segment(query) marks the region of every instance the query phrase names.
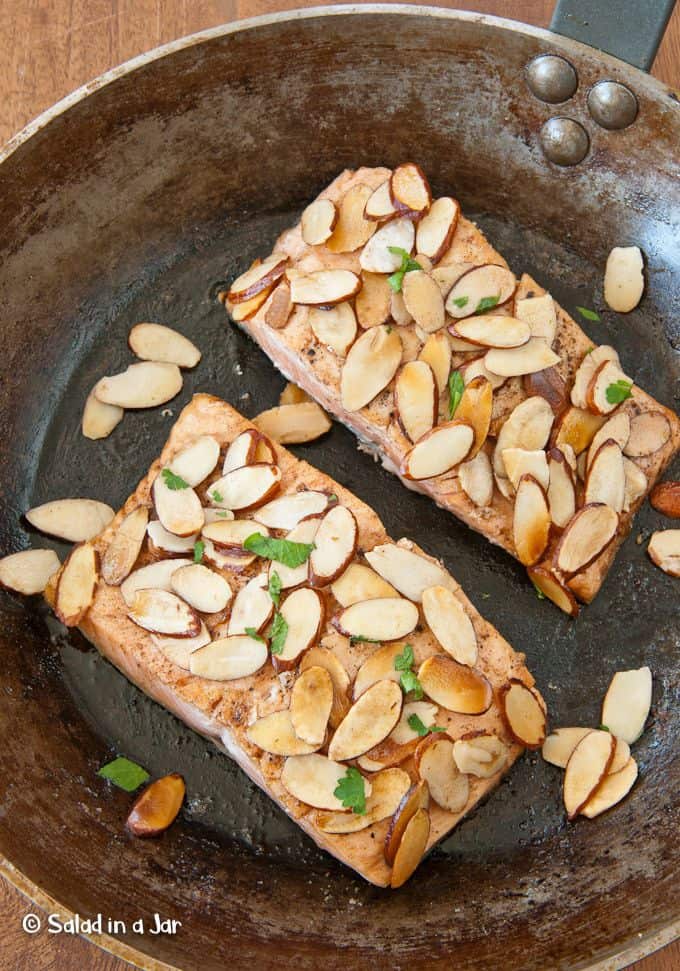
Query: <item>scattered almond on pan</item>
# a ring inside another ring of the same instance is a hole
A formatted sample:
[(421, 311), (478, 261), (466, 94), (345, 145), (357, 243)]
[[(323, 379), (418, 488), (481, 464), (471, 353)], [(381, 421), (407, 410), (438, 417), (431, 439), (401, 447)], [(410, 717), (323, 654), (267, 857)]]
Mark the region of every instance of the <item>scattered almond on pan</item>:
[(160, 835), (173, 823), (180, 811), (186, 792), (185, 780), (176, 772), (154, 781), (142, 792), (135, 802), (128, 816), (126, 826), (133, 835), (139, 837), (152, 837)]
[(609, 254), (606, 265), (604, 280), (604, 297), (607, 304), (612, 310), (622, 313), (627, 313), (635, 309), (641, 300), (644, 289), (643, 262), (642, 254), (638, 246), (614, 247)]

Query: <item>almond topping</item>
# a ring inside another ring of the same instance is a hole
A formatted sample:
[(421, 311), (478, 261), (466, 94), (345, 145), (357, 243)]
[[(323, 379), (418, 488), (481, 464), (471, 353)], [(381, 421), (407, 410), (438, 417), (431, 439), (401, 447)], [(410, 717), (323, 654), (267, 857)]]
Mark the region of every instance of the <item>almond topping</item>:
[(317, 340), (328, 347), (336, 354), (341, 357), (345, 357), (354, 341), (357, 333), (357, 322), (354, 309), (350, 303), (343, 302), (327, 309), (315, 307), (310, 308), (308, 320), (311, 328)]
[(631, 419), (630, 426), (630, 435), (624, 450), (625, 455), (633, 458), (644, 457), (653, 454), (666, 445), (671, 436), (670, 424), (666, 416), (659, 412), (644, 412)]
[(316, 824), (322, 832), (338, 834), (355, 833), (392, 816), (410, 786), (410, 779), (407, 773), (397, 768), (390, 768), (377, 773), (371, 780), (372, 791), (366, 802), (366, 812), (361, 815), (346, 812), (334, 813), (319, 812), (316, 818)]
[(274, 712), (259, 719), (248, 727), (246, 734), (249, 741), (264, 751), (274, 755), (285, 756), (307, 755), (316, 751), (321, 745), (311, 745), (299, 738), (293, 727), (290, 710)]
[(396, 597), (398, 594), (394, 587), (386, 581), (370, 568), (362, 564), (353, 562), (347, 568), (331, 585), (331, 593), (342, 607), (347, 607), (359, 602), (378, 598), (391, 597)]
[(338, 630), (347, 636), (359, 638), (366, 637), (373, 641), (390, 641), (399, 639), (411, 633), (418, 623), (418, 610), (415, 604), (402, 598), (377, 598), (368, 601), (357, 603), (345, 609), (333, 620)]
[[(334, 793), (340, 782), (347, 772), (347, 767), (320, 754), (310, 754), (290, 757), (285, 761), (281, 775), (281, 782), (290, 795), (304, 803), (315, 808), (342, 812), (344, 808), (342, 802)], [(371, 782), (364, 778), (364, 792), (367, 798), (372, 790)]]
[[(275, 572), (278, 576), (282, 589), (290, 589), (306, 583), (308, 579), (309, 569), (309, 561), (305, 561), (298, 566), (292, 567), (276, 561), (271, 561), (269, 569), (270, 579)], [(314, 516), (303, 520), (286, 535), (286, 539), (291, 542), (310, 543), (314, 542), (321, 520), (321, 516)]]
[(472, 447), (474, 439), (474, 430), (470, 424), (456, 419), (438, 426), (427, 433), (411, 448), (404, 458), (401, 473), (406, 479), (419, 480), (435, 477), (455, 467), (467, 457)]
[(150, 588), (162, 590), (171, 591), (171, 575), (182, 566), (191, 564), (192, 560), (186, 559), (176, 559), (172, 558), (156, 561), (133, 572), (121, 583), (120, 590), (123, 599), (128, 607), (132, 606), (137, 591)]
[(304, 242), (311, 246), (320, 245), (327, 241), (333, 232), (338, 219), (338, 214), (334, 204), (331, 200), (326, 198), (316, 200), (306, 207), (301, 218), (301, 232)]
[(181, 373), (176, 364), (151, 362), (140, 362), (129, 366), (125, 371), (115, 375), (102, 378), (95, 387), (94, 392), (99, 401), (122, 408), (136, 409), (152, 407), (165, 403), (173, 398), (181, 391), (183, 381)]
[(378, 648), (366, 659), (357, 672), (353, 688), (353, 696), (356, 700), (370, 687), (380, 681), (391, 680), (398, 684), (400, 677), (400, 673), (394, 666), (395, 659), (402, 651), (402, 645), (388, 643)]
[[(262, 505), (279, 489), (281, 480), (281, 471), (279, 467), (265, 463), (258, 463), (234, 469), (213, 483), (209, 492), (210, 499), (220, 505), (232, 510), (250, 510)], [(217, 494), (221, 499), (214, 499)]]
[(418, 359), (430, 365), (435, 378), (437, 389), (437, 394), (441, 395), (446, 388), (451, 366), (451, 351), (447, 333), (441, 331), (429, 335), (419, 354)]
[(321, 407), (314, 402), (309, 401), (298, 404), (281, 405), (260, 413), (253, 421), (257, 428), (273, 440), (282, 444), (300, 444), (315, 440), (330, 430), (331, 423), (328, 417)]
[(427, 847), (430, 831), (430, 815), (425, 809), (419, 809), (407, 824), (395, 855), (390, 881), (391, 888), (396, 889), (400, 887), (408, 880), (419, 864)]
[(227, 303), (227, 308), (234, 322), (239, 323), (252, 318), (266, 303), (272, 291), (273, 285), (264, 289), (249, 299), (235, 304)]
[(506, 448), (502, 454), (504, 468), (513, 487), (516, 490), (523, 475), (531, 475), (540, 485), (546, 491), (549, 484), (549, 471), (546, 453), (542, 450), (527, 450), (519, 448)]
[(414, 163), (403, 163), (393, 171), (390, 181), (390, 195), (395, 208), (401, 211), (416, 213), (425, 212), (429, 207), (432, 200), (431, 192), (428, 181), (419, 166)]
[(225, 609), (231, 600), (232, 594), (231, 588), (225, 579), (202, 564), (196, 563), (178, 569), (171, 577), (171, 582), (174, 592), (191, 606), (203, 613), (216, 613)]
[(595, 503), (585, 506), (579, 510), (567, 526), (557, 547), (555, 555), (557, 568), (567, 575), (582, 571), (593, 562), (615, 537), (618, 526), (618, 514), (605, 504)]
[(367, 203), (373, 192), (369, 186), (359, 183), (348, 190), (339, 205), (338, 218), (332, 234), (325, 244), (331, 253), (345, 253), (354, 252), (368, 242), (375, 231), (376, 223), (364, 217), (364, 211)]
[[(485, 364), (485, 355), (473, 358), (459, 366), (459, 370), (462, 376), (465, 385), (470, 383), (478, 377), (483, 377), (491, 383), (492, 390), (496, 390), (504, 385), (508, 379), (502, 376), (496, 375), (489, 371)], [(452, 343), (455, 338), (451, 338)]]
[(74, 543), (86, 541), (94, 538), (107, 527), (114, 517), (114, 510), (107, 504), (92, 499), (59, 499), (31, 508), (25, 513), (25, 517), (32, 526), (42, 532)]
[(287, 279), (283, 278), (271, 295), (268, 305), (264, 313), (264, 320), (267, 325), (275, 329), (280, 329), (286, 326), (290, 317), (293, 307), (290, 285)]
[[(391, 274), (400, 268), (402, 260), (400, 255), (392, 252), (391, 248), (401, 249), (410, 254), (412, 252), (415, 238), (415, 231), (411, 219), (397, 218), (382, 226), (372, 237), (365, 246), (360, 255), (359, 259), (362, 270), (376, 273)], [(370, 227), (375, 228), (375, 223), (369, 223)]]
[(572, 592), (560, 578), (547, 567), (540, 566), (528, 567), (528, 575), (535, 587), (564, 612), (573, 617), (577, 617), (579, 613), (579, 607)]
[(276, 670), (287, 670), (295, 666), (300, 655), (305, 651), (318, 639), (324, 617), (323, 603), (317, 591), (306, 588), (301, 588), (289, 594), (281, 606), (280, 613), (287, 625), (287, 633), (281, 653), (274, 656), (273, 660)]
[(341, 395), (343, 407), (348, 411), (357, 411), (366, 405), (387, 386), (394, 376), (401, 361), (402, 351), (402, 343), (397, 331), (383, 326), (372, 328), (364, 333), (351, 347), (342, 370), (341, 381)]
[(151, 639), (153, 643), (165, 656), (171, 662), (181, 668), (188, 671), (190, 667), (190, 656), (197, 649), (211, 643), (212, 637), (205, 624), (202, 621), (200, 631), (195, 637), (173, 637), (151, 633)]
[(617, 672), (612, 679), (603, 702), (602, 713), (602, 723), (607, 726), (613, 735), (625, 741), (630, 745), (634, 743), (641, 735), (651, 707), (652, 697), (652, 676), (650, 668), (646, 666), (639, 669)]
[(385, 838), (384, 852), (386, 861), (389, 865), (393, 864), (405, 831), (408, 825), (419, 810), (427, 810), (429, 803), (429, 790), (426, 782), (421, 780), (410, 788), (403, 797), (393, 816)]
[[(466, 273), (475, 268), (474, 264), (463, 262), (455, 262), (453, 263), (441, 264), (435, 267), (432, 271), (432, 276), (435, 280), (440, 288), (443, 297), (446, 298), (454, 285)], [(469, 310), (460, 316), (469, 316)], [(467, 307), (469, 302), (464, 305)]]
[(552, 351), (544, 339), (531, 337), (528, 342), (519, 347), (511, 348), (493, 348), (485, 354), (485, 366), (492, 372), (498, 375), (507, 377), (524, 375), (550, 368), (560, 362), (560, 356)]
[(202, 537), (211, 541), (218, 549), (233, 553), (247, 554), (243, 547), (245, 540), (255, 532), (259, 532), (266, 536), (270, 535), (267, 527), (258, 529), (251, 520), (224, 519), (203, 526)]
[(491, 348), (515, 348), (526, 344), (532, 335), (528, 324), (516, 318), (490, 314), (488, 315), (467, 317), (456, 322), (455, 327), (455, 334), (464, 340), (473, 344)]
[(274, 605), (267, 589), (267, 578), (264, 573), (250, 579), (238, 592), (233, 604), (227, 630), (228, 636), (244, 635), (249, 627), (259, 634), (272, 617), (274, 610)]
[(604, 361), (597, 369), (591, 379), (586, 392), (587, 407), (595, 414), (606, 415), (613, 411), (620, 404), (621, 398), (611, 395), (611, 389), (621, 386), (631, 387), (633, 383), (613, 361)]
[(636, 761), (631, 757), (623, 768), (616, 772), (609, 772), (595, 792), (581, 809), (580, 814), (589, 818), (594, 818), (617, 804), (627, 795), (637, 778), (638, 770)]
[(97, 399), (94, 388), (87, 397), (82, 418), (82, 433), (87, 439), (96, 440), (108, 437), (124, 416), (124, 409), (114, 405), (105, 404)]
[(357, 321), (364, 330), (387, 323), (390, 319), (392, 291), (385, 274), (378, 274), (365, 271), (361, 274), (362, 287), (355, 299), (355, 310)]
[(98, 577), (98, 555), (90, 543), (82, 543), (74, 548), (66, 560), (57, 580), (54, 612), (66, 627), (77, 626), (85, 615), (94, 599)]
[(174, 330), (166, 326), (154, 323), (139, 323), (132, 328), (129, 334), (128, 341), (131, 349), (136, 356), (142, 360), (169, 363), (185, 368), (194, 368), (201, 359), (201, 353), (195, 345), (186, 337)]
[(606, 361), (613, 361), (618, 367), (620, 363), (618, 353), (611, 345), (598, 345), (585, 354), (575, 374), (571, 394), (571, 401), (574, 406), (583, 409), (587, 409), (587, 392), (591, 379), (600, 365)]
[(524, 390), (529, 397), (538, 395), (544, 398), (549, 404), (556, 416), (561, 415), (569, 406), (569, 394), (566, 383), (554, 366), (529, 374), (524, 375), (522, 379)]
[(594, 415), (579, 407), (571, 406), (558, 419), (555, 443), (560, 448), (568, 444), (577, 456), (586, 450), (593, 440), (596, 433), (603, 425), (605, 420), (602, 416)]
[(550, 532), (551, 518), (546, 494), (540, 483), (531, 475), (525, 474), (520, 478), (516, 493), (513, 518), (513, 539), (517, 555), (521, 563), (527, 566), (534, 565), (539, 561), (547, 546)]
[(545, 738), (542, 748), (542, 755), (544, 760), (560, 768), (565, 768), (576, 746), (593, 729), (581, 727), (557, 728)]
[(195, 440), (191, 445), (183, 449), (174, 456), (168, 466), (173, 473), (179, 476), (191, 487), (195, 487), (205, 480), (214, 470), (218, 463), (220, 452), (220, 446), (217, 440), (211, 436), (204, 435)]
[(49, 580), (60, 569), (60, 562), (56, 553), (48, 549), (34, 549), (23, 551), (6, 556), (0, 559), (0, 586), (24, 595), (42, 594)]
[(268, 655), (267, 645), (256, 640), (247, 635), (234, 635), (218, 639), (192, 653), (190, 657), (190, 670), (192, 674), (209, 680), (230, 681), (254, 675), (266, 662)]
[(316, 586), (325, 586), (333, 582), (344, 572), (354, 556), (358, 539), (358, 526), (353, 514), (348, 508), (336, 503), (326, 512), (315, 534), (315, 547), (309, 558), (309, 573), (311, 582)]
[(587, 460), (587, 467), (589, 467), (602, 445), (609, 440), (613, 440), (623, 450), (627, 443), (630, 435), (630, 419), (627, 413), (620, 411), (610, 418), (606, 420), (596, 433), (592, 440), (588, 451)]
[(438, 394), (434, 375), (430, 366), (423, 361), (410, 361), (403, 365), (396, 377), (394, 391), (395, 405), (400, 425), (405, 435), (414, 443), (433, 428), (437, 417)]
[(393, 204), (390, 193), (390, 181), (388, 178), (371, 194), (366, 203), (364, 214), (364, 218), (380, 222), (391, 218), (398, 214)]
[(186, 791), (184, 780), (179, 774), (174, 773), (156, 780), (146, 787), (134, 803), (126, 822), (128, 830), (136, 837), (151, 837), (159, 835), (173, 823), (179, 813)]
[(152, 489), (152, 496), (156, 513), (163, 527), (169, 532), (177, 536), (184, 537), (190, 536), (200, 531), (204, 523), (204, 516), (201, 503), (195, 491), (185, 484), (181, 487), (175, 488), (171, 478), (164, 469), (159, 473), (154, 481)]
[(504, 719), (513, 738), (520, 744), (527, 748), (536, 749), (541, 747), (545, 739), (547, 728), (547, 723), (545, 710), (542, 700), (535, 690), (518, 679), (512, 679), (501, 688), (499, 694), (499, 702)]
[(459, 663), (471, 666), (475, 664), (477, 659), (477, 639), (472, 621), (459, 600), (449, 589), (441, 586), (435, 586), (424, 591), (422, 600), (423, 610), (426, 621), (441, 647)]
[(604, 279), (604, 297), (606, 302), (611, 309), (620, 313), (628, 313), (637, 307), (644, 291), (643, 258), (640, 249), (636, 246), (628, 247), (614, 247), (609, 254), (607, 261)]
[(291, 382), (287, 382), (279, 397), (279, 405), (298, 404), (308, 402), (312, 400), (302, 388)]
[(397, 544), (386, 543), (377, 546), (365, 554), (366, 559), (374, 570), (408, 599), (417, 603), (421, 603), (424, 590), (430, 587), (440, 585), (456, 591), (458, 585), (444, 568), (436, 562)]
[(333, 305), (349, 299), (359, 292), (361, 285), (361, 279), (352, 271), (341, 269), (329, 269), (327, 270), (315, 270), (308, 273), (301, 273), (290, 280), (291, 294), (291, 299), (294, 304), (299, 304), (316, 306)]
[(576, 746), (566, 766), (563, 787), (564, 805), (570, 820), (575, 818), (596, 791), (607, 774), (614, 755), (615, 739), (608, 731), (595, 730), (588, 733)]
[(472, 426), (474, 433), (474, 441), (468, 457), (472, 458), (477, 454), (487, 438), (491, 421), (493, 405), (493, 391), (491, 383), (482, 374), (465, 383), (464, 391), (455, 413), (456, 420), (468, 422)]
[(651, 505), (659, 512), (669, 518), (680, 518), (680, 482), (676, 481), (667, 481), (659, 484), (654, 488), (650, 496)]
[(502, 457), (505, 449), (514, 448), (532, 451), (544, 448), (548, 440), (554, 419), (552, 409), (544, 398), (536, 396), (524, 400), (515, 407), (501, 428), (494, 453), (493, 462), (494, 471), (498, 476), (507, 477)]
[(449, 249), (453, 235), (457, 225), (460, 212), (460, 207), (457, 201), (449, 197), (440, 197), (432, 203), (428, 212), (419, 223), (416, 234), (416, 245), (417, 251), (429, 257), (436, 265)]
[(142, 589), (136, 591), (128, 616), (137, 625), (150, 632), (181, 638), (186, 637), (196, 637), (201, 631), (201, 621), (195, 609), (174, 594), (162, 589)]
[(333, 686), (333, 699), (329, 719), (329, 723), (332, 728), (337, 728), (350, 709), (349, 694), (350, 679), (343, 665), (332, 651), (320, 646), (312, 646), (304, 654), (300, 662), (299, 669), (301, 674), (309, 668), (317, 666), (326, 670), (330, 676)]
[(418, 671), (418, 678), (426, 694), (435, 702), (448, 710), (462, 714), (476, 715), (487, 711), (493, 700), (491, 684), (480, 672), (465, 665), (459, 664), (447, 655), (434, 655), (423, 662)]
[(353, 705), (346, 716), (337, 728), (329, 746), (328, 752), (330, 759), (347, 760), (360, 756), (387, 737), (398, 721), (401, 713), (403, 694), (398, 684), (390, 679), (378, 682), (367, 689)]
[(638, 467), (634, 461), (624, 456), (623, 462), (624, 464), (625, 486), (623, 512), (629, 512), (646, 493), (648, 488), (648, 481), (646, 476), (642, 470)]
[(310, 666), (296, 680), (291, 693), (290, 712), (292, 725), (297, 736), (308, 744), (320, 747), (324, 740), (333, 701), (333, 683), (330, 675), (325, 668), (318, 666)]
[(492, 264), (486, 264), (472, 268), (463, 274), (451, 288), (446, 301), (446, 311), (450, 316), (458, 319), (468, 317), (484, 308), (485, 301), (489, 301), (489, 308), (503, 304), (514, 294), (517, 282), (512, 272), (504, 267)]
[(490, 778), (506, 767), (509, 752), (507, 747), (496, 735), (482, 733), (472, 734), (454, 742), (453, 757), (456, 765), (461, 773), (473, 775), (479, 778)]
[(625, 494), (625, 473), (621, 448), (615, 440), (611, 439), (604, 442), (593, 459), (586, 477), (584, 501), (588, 503), (605, 503), (619, 514), (623, 509)]
[(146, 532), (148, 520), (148, 511), (146, 507), (140, 506), (133, 510), (121, 521), (105, 551), (101, 564), (101, 571), (102, 579), (109, 585), (119, 585), (130, 573), (140, 553)]
[(402, 291), (405, 307), (420, 328), (427, 334), (439, 331), (445, 324), (444, 302), (439, 288), (435, 281), (426, 273), (422, 270), (415, 270), (405, 274), (402, 285)]
[(240, 276), (233, 281), (227, 295), (227, 300), (231, 303), (235, 304), (247, 301), (269, 288), (283, 276), (288, 261), (286, 254), (274, 253), (263, 261), (258, 261)]
[(464, 492), (477, 507), (482, 508), (490, 505), (492, 501), (494, 480), (490, 461), (488, 456), (484, 451), (480, 451), (473, 459), (462, 463), (459, 467), (459, 482)]
[(254, 520), (272, 529), (289, 530), (308, 517), (319, 515), (324, 512), (328, 505), (328, 497), (325, 493), (304, 489), (299, 492), (283, 496), (270, 502), (256, 510), (253, 515)]
[(431, 797), (442, 809), (452, 813), (458, 813), (463, 810), (469, 800), (469, 778), (460, 772), (453, 757), (454, 743), (450, 737), (438, 733), (426, 736), (419, 743), (414, 756), (416, 768), (420, 778), (427, 782)]
[(259, 433), (254, 429), (247, 429), (233, 440), (227, 449), (222, 470), (223, 475), (235, 469), (251, 464), (256, 461), (256, 451), (259, 437)]
[(557, 320), (554, 301), (548, 293), (539, 297), (517, 299), (515, 305), (515, 316), (529, 325), (532, 337), (542, 338), (551, 347), (555, 337), (557, 326)]

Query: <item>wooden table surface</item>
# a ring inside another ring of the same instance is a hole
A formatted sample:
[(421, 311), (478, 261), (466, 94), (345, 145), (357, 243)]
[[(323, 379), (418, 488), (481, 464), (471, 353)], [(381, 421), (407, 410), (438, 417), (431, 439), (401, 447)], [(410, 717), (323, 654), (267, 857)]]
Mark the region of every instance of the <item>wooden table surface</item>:
[[(0, 62), (0, 143), (9, 138), (37, 114), (80, 85), (109, 68), (158, 45), (190, 33), (236, 19), (288, 8), (316, 5), (312, 0), (274, 0), (89, 0), (0, 0), (0, 35), (3, 40)], [(32, 937), (22, 930), (21, 922), (26, 913), (40, 911), (0, 878), (0, 911), (3, 917), (0, 939), (0, 967), (13, 971), (73, 971), (84, 967), (92, 971), (122, 971), (130, 965), (105, 953), (84, 939), (50, 935), (44, 930)], [(496, 14), (542, 26), (548, 26), (554, 0), (482, 0), (443, 2), (439, 5)], [(652, 72), (670, 85), (680, 88), (680, 7), (676, 8)], [(680, 941), (632, 966), (635, 971), (676, 971), (680, 966)]]

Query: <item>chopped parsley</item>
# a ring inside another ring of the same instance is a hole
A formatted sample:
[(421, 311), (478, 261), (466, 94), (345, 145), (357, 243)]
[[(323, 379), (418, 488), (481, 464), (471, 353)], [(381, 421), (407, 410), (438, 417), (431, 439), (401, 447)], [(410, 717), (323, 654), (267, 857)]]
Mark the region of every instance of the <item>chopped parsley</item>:
[(409, 717), (407, 721), (410, 728), (417, 733), (418, 736), (423, 737), (431, 733), (440, 732), (446, 732), (445, 728), (439, 726), (433, 725), (427, 728), (417, 714), (413, 713)]
[(600, 724), (599, 729), (597, 730), (603, 731), (607, 731), (605, 732), (611, 733), (611, 731), (609, 727), (604, 724)]
[(162, 475), (164, 482), (168, 489), (175, 491), (183, 490), (190, 487), (188, 483), (182, 478), (174, 473), (168, 468), (164, 468), (162, 471)]
[(392, 290), (396, 293), (400, 292), (402, 288), (403, 279), (406, 273), (416, 270), (421, 270), (422, 266), (417, 261), (413, 260), (408, 252), (401, 247), (389, 246), (388, 248), (389, 252), (401, 258), (401, 265), (398, 270), (388, 277), (388, 282)]
[(577, 306), (576, 309), (578, 312), (584, 319), (595, 322), (600, 321), (599, 315), (594, 311), (590, 309), (581, 306)]
[(378, 639), (368, 637), (364, 635), (359, 634), (355, 634), (350, 636), (350, 645), (353, 645), (357, 643), (381, 643)]
[(474, 312), (476, 314), (481, 314), (497, 305), (499, 301), (499, 294), (494, 296), (488, 296), (480, 299)]
[(268, 632), (270, 640), (270, 650), (273, 655), (280, 655), (283, 651), (289, 628), (288, 624), (283, 616), (278, 611)]
[(394, 662), (394, 669), (400, 673), (400, 685), (405, 694), (413, 693), (414, 699), (419, 701), (423, 696), (423, 689), (416, 675), (412, 669), (414, 662), (414, 655), (412, 645), (406, 643), (403, 653), (396, 656)]
[(366, 800), (364, 779), (360, 772), (354, 767), (350, 766), (343, 777), (339, 781), (337, 786), (334, 792), (334, 796), (341, 801), (344, 808), (351, 809), (356, 815), (364, 815), (366, 812)]
[(254, 627), (246, 627), (245, 632), (250, 638), (261, 643), (266, 643), (264, 638), (260, 635)]
[(534, 588), (536, 595), (539, 600), (543, 600), (547, 598), (544, 593), (540, 589), (536, 583), (532, 579), (532, 584)]
[(453, 418), (462, 397), (465, 386), (461, 372), (457, 370), (450, 374), (448, 382), (449, 404), (448, 402), (449, 418)]
[(218, 490), (213, 490), (210, 495), (214, 502), (218, 503), (223, 502), (224, 498), (222, 494)]
[(273, 570), (269, 578), (268, 587), (268, 592), (272, 601), (277, 608), (279, 606), (281, 589), (282, 589), (282, 583), (279, 574)]
[(193, 561), (197, 564), (201, 563), (203, 556), (205, 547), (205, 543), (201, 540), (197, 540), (194, 544), (193, 551)]
[(115, 785), (127, 792), (133, 792), (150, 778), (149, 773), (136, 763), (124, 757), (118, 757), (99, 769), (97, 775), (110, 781)]
[(469, 296), (463, 296), (456, 298), (452, 301), (454, 305), (461, 309), (467, 305), (469, 301)]
[(331, 503), (335, 503), (339, 502), (338, 496), (334, 493), (331, 493), (328, 497), (328, 502)]
[(303, 543), (263, 536), (261, 533), (252, 533), (243, 543), (244, 549), (263, 557), (283, 564), (291, 568), (295, 568), (306, 562), (315, 547), (313, 543)]
[(607, 387), (605, 394), (609, 404), (619, 404), (632, 396), (632, 390), (633, 382), (620, 379)]
[(215, 515), (219, 518), (226, 518), (228, 514), (228, 510), (216, 510)]

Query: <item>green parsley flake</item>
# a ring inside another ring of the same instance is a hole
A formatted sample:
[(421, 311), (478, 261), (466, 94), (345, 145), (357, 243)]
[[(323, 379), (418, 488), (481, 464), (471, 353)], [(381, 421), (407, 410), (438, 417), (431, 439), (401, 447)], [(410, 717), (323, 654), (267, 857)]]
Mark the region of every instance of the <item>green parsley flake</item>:
[(338, 503), (339, 501), (338, 497), (335, 493), (331, 493), (328, 497), (328, 502), (331, 503)]
[(377, 639), (368, 637), (364, 635), (358, 634), (350, 635), (350, 645), (353, 645), (357, 643), (382, 643)]
[(400, 673), (400, 686), (405, 694), (413, 693), (414, 699), (419, 701), (423, 696), (423, 689), (416, 675), (412, 670), (412, 666), (414, 662), (414, 655), (412, 645), (406, 643), (403, 653), (396, 656), (394, 662), (394, 669)]
[(536, 595), (539, 600), (543, 600), (547, 598), (545, 595), (540, 589), (534, 581), (532, 579), (532, 584), (534, 588)]
[(611, 733), (611, 732), (610, 728), (606, 725), (604, 724), (600, 724), (599, 729), (601, 731), (605, 731)]
[(270, 640), (270, 650), (273, 655), (280, 655), (283, 651), (289, 628), (285, 619), (281, 614), (277, 612), (268, 633)]
[(188, 483), (182, 478), (174, 473), (168, 468), (164, 468), (162, 471), (162, 477), (167, 488), (173, 491), (183, 490), (190, 487)]
[(465, 387), (462, 375), (456, 369), (449, 377), (448, 383), (449, 399), (449, 419), (453, 418), (462, 397)]
[(245, 627), (245, 633), (254, 640), (265, 644), (265, 639), (259, 634), (255, 628), (251, 627)]
[(273, 570), (269, 578), (268, 589), (269, 594), (272, 601), (277, 608), (279, 606), (281, 589), (282, 589), (282, 583), (279, 574)]
[(195, 564), (201, 563), (203, 556), (205, 547), (205, 543), (201, 540), (197, 540), (194, 544), (193, 553), (193, 560)]
[(409, 253), (401, 247), (389, 246), (388, 249), (392, 254), (401, 257), (401, 267), (388, 278), (388, 282), (392, 290), (396, 293), (401, 291), (404, 276), (408, 272), (422, 269), (422, 266), (416, 261), (411, 258)]
[(413, 713), (409, 717), (407, 721), (410, 728), (414, 731), (421, 737), (423, 737), (431, 733), (442, 732), (446, 732), (445, 728), (439, 726), (433, 725), (427, 728), (417, 714)]
[(489, 296), (481, 298), (476, 307), (474, 313), (476, 314), (480, 314), (496, 306), (499, 301), (499, 295), (494, 296)]
[(340, 780), (334, 792), (334, 796), (341, 801), (344, 808), (351, 809), (356, 815), (364, 815), (366, 812), (366, 800), (364, 779), (360, 772), (354, 767), (349, 766), (345, 774)]
[(211, 498), (212, 498), (214, 502), (219, 503), (223, 501), (223, 495), (216, 490), (212, 490), (214, 491), (211, 494)]
[(110, 781), (115, 785), (127, 792), (133, 792), (150, 778), (149, 773), (136, 763), (124, 757), (118, 757), (100, 768), (97, 775)]
[(584, 319), (595, 322), (600, 321), (599, 315), (594, 311), (588, 308), (577, 306), (576, 309), (578, 312)]
[(456, 298), (452, 301), (455, 306), (462, 309), (468, 304), (469, 300), (469, 296), (460, 296), (462, 297)]
[(620, 379), (607, 387), (605, 394), (609, 404), (619, 404), (631, 397), (632, 397), (632, 390), (633, 382)]
[(306, 562), (314, 548), (314, 544), (294, 542), (284, 539), (278, 539), (270, 537), (266, 537), (259, 533), (253, 533), (244, 541), (243, 546), (248, 551), (265, 558), (279, 562), (291, 568), (295, 568)]

